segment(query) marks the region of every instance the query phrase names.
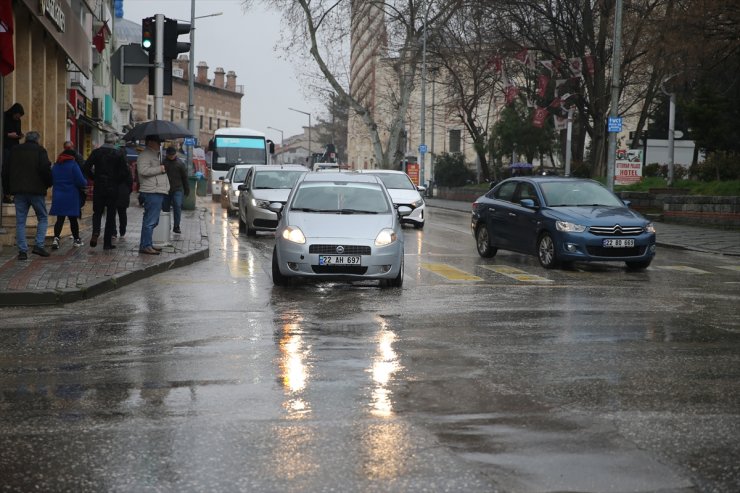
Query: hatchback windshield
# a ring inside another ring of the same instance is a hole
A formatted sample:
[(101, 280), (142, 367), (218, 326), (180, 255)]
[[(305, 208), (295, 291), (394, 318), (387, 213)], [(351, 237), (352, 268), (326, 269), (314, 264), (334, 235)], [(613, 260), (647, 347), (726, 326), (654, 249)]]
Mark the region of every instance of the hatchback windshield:
[(296, 171), (257, 171), (254, 178), (254, 189), (291, 189), (300, 176), (306, 172), (298, 170)]
[(596, 183), (585, 181), (575, 181), (565, 180), (561, 181), (544, 182), (540, 184), (546, 205), (550, 207), (595, 206), (603, 206), (624, 207), (624, 203), (604, 187)]
[(332, 213), (356, 213), (377, 214), (390, 212), (390, 205), (387, 200), (384, 192), (378, 184), (360, 183), (334, 182), (330, 183), (320, 182), (304, 182), (299, 186), (291, 206), (291, 210), (305, 212)]
[(398, 189), (415, 190), (415, 187), (409, 178), (405, 174), (387, 173), (379, 173), (374, 176), (378, 176), (384, 184), (388, 189)]

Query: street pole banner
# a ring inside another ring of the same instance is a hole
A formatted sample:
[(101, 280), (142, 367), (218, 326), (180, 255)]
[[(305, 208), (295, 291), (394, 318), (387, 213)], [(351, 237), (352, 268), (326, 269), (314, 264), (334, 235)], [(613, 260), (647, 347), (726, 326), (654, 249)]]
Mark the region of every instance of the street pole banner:
[(642, 180), (642, 149), (618, 149), (615, 164), (615, 185), (628, 185), (638, 183)]

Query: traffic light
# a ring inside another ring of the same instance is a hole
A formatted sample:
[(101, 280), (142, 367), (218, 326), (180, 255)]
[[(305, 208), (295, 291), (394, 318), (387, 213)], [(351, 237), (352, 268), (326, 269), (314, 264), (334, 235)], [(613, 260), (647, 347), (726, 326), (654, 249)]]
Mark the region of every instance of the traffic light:
[(178, 42), (178, 37), (183, 34), (188, 34), (191, 30), (191, 24), (187, 23), (179, 23), (176, 19), (165, 18), (164, 27), (164, 36), (163, 55), (165, 60), (170, 59), (176, 59), (179, 53), (189, 52), (190, 48), (190, 42)]
[(156, 48), (155, 44), (156, 40), (156, 22), (155, 17), (150, 17), (142, 19), (142, 39), (141, 46), (151, 54), (153, 54)]

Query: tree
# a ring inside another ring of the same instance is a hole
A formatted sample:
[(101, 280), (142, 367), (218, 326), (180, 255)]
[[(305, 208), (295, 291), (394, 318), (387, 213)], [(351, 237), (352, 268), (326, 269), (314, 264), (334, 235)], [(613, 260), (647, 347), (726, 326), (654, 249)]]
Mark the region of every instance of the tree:
[[(429, 0), (423, 3), (413, 0), (265, 0), (265, 3), (281, 9), (291, 29), (288, 46), (296, 51), (307, 44), (309, 53), (326, 83), (363, 123), (369, 134), (376, 160), (383, 168), (390, 168), (396, 158), (412, 92), (418, 82), (418, 69), (422, 54), (423, 19), (426, 19), (427, 38), (433, 40), (459, 4), (459, 0)], [(378, 101), (364, 97), (350, 90), (350, 65), (348, 45), (353, 23), (362, 23), (378, 15), (382, 16), (383, 31), (376, 55), (392, 76), (383, 86), (383, 114), (379, 114)]]
[(553, 148), (554, 133), (553, 128), (549, 123), (541, 128), (537, 128), (532, 125), (530, 112), (524, 103), (517, 101), (513, 104), (506, 106), (501, 113), (501, 117), (492, 128), (492, 135), (490, 143), (491, 154), (498, 159), (510, 156), (516, 162), (521, 155), (525, 157), (526, 162), (532, 163), (534, 158), (550, 153)]

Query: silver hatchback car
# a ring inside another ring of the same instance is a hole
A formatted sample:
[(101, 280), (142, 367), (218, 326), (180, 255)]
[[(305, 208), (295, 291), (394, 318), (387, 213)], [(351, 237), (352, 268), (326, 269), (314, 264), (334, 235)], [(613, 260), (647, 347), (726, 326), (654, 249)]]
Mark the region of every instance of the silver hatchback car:
[(277, 202), (285, 204), (291, 189), (296, 182), (308, 169), (301, 165), (265, 165), (253, 168), (247, 173), (243, 183), (239, 185), (238, 212), (240, 232), (245, 232), (249, 236), (254, 236), (259, 231), (274, 231), (278, 222), (278, 215), (269, 209), (270, 204)]
[(387, 190), (378, 177), (368, 174), (324, 172), (304, 174), (296, 183), (285, 205), (274, 203), (270, 208), (280, 213), (272, 262), (273, 281), (275, 285), (286, 285), (293, 276), (329, 280), (379, 280), (382, 287), (402, 287), (404, 271), (404, 248), (401, 219), (412, 212), (406, 205), (395, 208)]

